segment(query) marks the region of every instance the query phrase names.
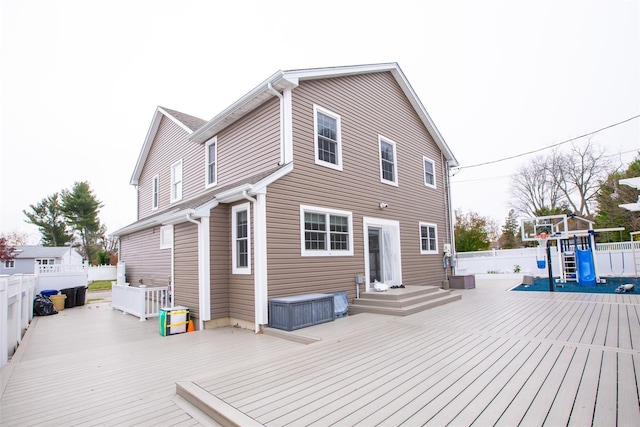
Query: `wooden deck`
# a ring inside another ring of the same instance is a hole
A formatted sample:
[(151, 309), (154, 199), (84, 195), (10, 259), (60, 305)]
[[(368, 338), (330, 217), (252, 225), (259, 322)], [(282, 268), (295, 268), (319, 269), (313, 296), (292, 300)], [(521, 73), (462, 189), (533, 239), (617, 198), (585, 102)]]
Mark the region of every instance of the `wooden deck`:
[[(363, 425), (412, 425), (635, 426), (640, 425), (640, 295), (620, 295), (514, 292), (482, 288), (462, 291), (462, 300), (408, 316), (398, 317), (364, 313), (289, 333), (255, 335), (249, 331), (225, 328), (167, 337), (158, 336), (156, 321), (143, 322), (109, 309), (107, 304), (70, 308), (55, 316), (36, 319), (8, 369), (2, 372), (4, 390), (0, 404), (0, 425), (216, 425), (213, 421), (176, 394), (176, 383), (201, 392), (217, 402), (218, 408), (264, 425)], [(282, 338), (294, 335), (297, 341)]]

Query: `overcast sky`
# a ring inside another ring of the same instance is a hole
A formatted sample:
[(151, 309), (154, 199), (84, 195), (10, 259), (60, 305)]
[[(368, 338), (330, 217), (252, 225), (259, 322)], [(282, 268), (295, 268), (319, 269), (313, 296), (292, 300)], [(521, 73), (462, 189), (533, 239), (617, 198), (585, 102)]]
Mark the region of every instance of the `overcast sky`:
[[(128, 184), (156, 107), (160, 105), (209, 120), (277, 70), (397, 61), (461, 165), (469, 166), (552, 145), (640, 114), (640, 1), (624, 1), (430, 1), (214, 1), (114, 0), (108, 1), (2, 0), (1, 124), (0, 232), (30, 232), (34, 244), (40, 239), (36, 228), (24, 222), (23, 210), (78, 181), (87, 180), (104, 206), (99, 217), (111, 232), (136, 220), (135, 188)], [(453, 207), (503, 221), (509, 210), (510, 175), (532, 155), (488, 166), (462, 169), (452, 179)], [(640, 148), (640, 118), (593, 136), (593, 141), (622, 163), (628, 164)]]

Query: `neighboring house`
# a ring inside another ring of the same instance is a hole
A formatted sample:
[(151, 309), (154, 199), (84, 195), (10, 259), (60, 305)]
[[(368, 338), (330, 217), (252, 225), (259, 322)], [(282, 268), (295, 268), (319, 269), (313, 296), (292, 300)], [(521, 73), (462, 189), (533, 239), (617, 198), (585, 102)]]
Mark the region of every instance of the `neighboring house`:
[(269, 298), (310, 293), (346, 291), (350, 301), (356, 297), (356, 275), (365, 276), (364, 292), (377, 280), (393, 285), (441, 285), (450, 270), (443, 268), (443, 248), (452, 241), (448, 170), (459, 165), (396, 63), (277, 72), (208, 122), (158, 106), (130, 182), (137, 188), (138, 221), (114, 233), (120, 240), (120, 260), (125, 262), (127, 281), (133, 285), (173, 284), (174, 304), (187, 306), (203, 328), (233, 324), (258, 330), (267, 323)]
[(42, 266), (63, 264), (82, 265), (83, 259), (81, 255), (74, 249), (70, 250), (70, 247), (46, 247), (29, 245), (31, 246), (15, 246), (15, 259), (5, 262), (0, 263), (0, 274), (6, 274), (10, 275), (17, 274), (34, 274), (36, 264)]

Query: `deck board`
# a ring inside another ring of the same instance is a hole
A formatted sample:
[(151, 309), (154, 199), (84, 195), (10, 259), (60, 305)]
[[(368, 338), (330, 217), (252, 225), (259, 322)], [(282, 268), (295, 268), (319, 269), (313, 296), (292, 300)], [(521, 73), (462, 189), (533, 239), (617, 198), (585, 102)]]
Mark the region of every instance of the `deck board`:
[[(160, 338), (154, 320), (145, 322), (109, 309), (107, 305), (65, 310), (58, 315), (37, 319), (29, 330), (24, 346), (17, 351), (0, 402), (1, 426), (46, 425), (203, 425), (202, 415), (189, 414), (189, 405), (176, 404), (175, 382), (191, 381), (267, 426), (304, 425), (411, 425), (418, 424), (463, 426), (508, 425), (640, 425), (638, 386), (640, 379), (640, 295), (612, 295), (518, 292), (489, 289), (464, 290), (462, 300), (404, 317), (359, 314), (290, 333), (315, 338), (312, 344), (303, 344), (278, 337), (230, 327)], [(43, 388), (57, 393), (42, 393)]]

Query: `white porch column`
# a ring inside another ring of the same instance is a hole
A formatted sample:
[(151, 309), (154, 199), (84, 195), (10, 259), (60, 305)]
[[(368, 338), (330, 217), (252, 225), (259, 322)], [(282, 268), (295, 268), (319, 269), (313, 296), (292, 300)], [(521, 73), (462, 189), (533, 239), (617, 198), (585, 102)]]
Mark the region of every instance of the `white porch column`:
[(198, 250), (199, 298), (200, 324), (201, 330), (204, 326), (202, 322), (211, 320), (210, 311), (210, 211), (205, 214), (201, 215), (198, 228)]
[(263, 192), (256, 194), (256, 201), (254, 204), (254, 278), (255, 302), (255, 330), (257, 333), (260, 329), (260, 325), (268, 324), (268, 294), (267, 271), (267, 241), (266, 218), (266, 188)]

